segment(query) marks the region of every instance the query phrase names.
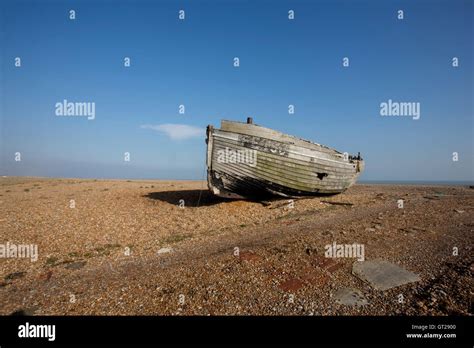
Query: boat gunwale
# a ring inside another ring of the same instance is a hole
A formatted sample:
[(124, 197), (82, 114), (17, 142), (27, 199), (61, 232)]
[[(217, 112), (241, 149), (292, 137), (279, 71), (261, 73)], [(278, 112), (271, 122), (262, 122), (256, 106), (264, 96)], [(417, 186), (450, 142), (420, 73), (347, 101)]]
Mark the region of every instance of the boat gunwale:
[[(250, 135), (248, 134), (234, 131), (226, 130), (222, 129), (226, 123), (229, 124), (234, 124), (254, 127), (266, 132), (272, 133), (272, 132), (284, 137), (295, 140), (297, 142), (301, 142), (307, 145), (313, 145), (310, 147), (307, 149), (312, 149), (316, 146), (324, 149), (329, 150), (334, 153), (340, 155), (344, 155), (344, 153), (339, 151), (334, 148), (321, 144), (312, 141), (307, 139), (302, 138), (282, 132), (281, 131), (251, 123), (251, 124), (244, 122), (239, 121), (227, 120), (223, 119), (221, 122), (221, 128), (215, 128), (215, 130), (245, 135)], [(272, 139), (265, 137), (260, 136), (263, 138), (278, 141), (285, 144), (290, 144), (296, 146), (304, 147), (296, 143), (292, 143), (279, 140)]]

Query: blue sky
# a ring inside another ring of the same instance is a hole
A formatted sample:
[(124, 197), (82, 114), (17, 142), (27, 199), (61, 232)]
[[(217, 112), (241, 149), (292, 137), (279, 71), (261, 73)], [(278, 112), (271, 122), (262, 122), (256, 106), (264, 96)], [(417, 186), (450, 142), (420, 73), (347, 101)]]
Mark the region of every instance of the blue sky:
[[(352, 153), (360, 151), (366, 162), (365, 180), (474, 180), (473, 69), (473, 1), (374, 1), (47, 1), (2, 1), (0, 6), (1, 175), (20, 175), (66, 177), (203, 179), (205, 167), (204, 129), (208, 124), (219, 125), (221, 119), (244, 120), (251, 115), (256, 123)], [(55, 115), (55, 104), (64, 100), (75, 102), (95, 102), (95, 120), (84, 117), (59, 117)], [(421, 118), (380, 116), (380, 104), (389, 100), (404, 102), (420, 102)], [(170, 137), (171, 125), (185, 125), (186, 135)], [(350, 67), (342, 67), (342, 57), (350, 57)], [(240, 57), (240, 68), (233, 67), (233, 57)], [(288, 104), (295, 104), (295, 115), (288, 114)], [(185, 21), (178, 20), (179, 9), (185, 10)], [(131, 57), (131, 67), (124, 67), (124, 57)], [(459, 57), (459, 67), (452, 67), (452, 57)], [(76, 20), (69, 20), (70, 9), (76, 10)], [(288, 20), (289, 9), (295, 10), (295, 20)], [(398, 9), (404, 10), (404, 20), (397, 19)], [(178, 113), (179, 104), (185, 105), (185, 115)], [(15, 67), (15, 57), (21, 57), (21, 67)], [(124, 152), (130, 152), (130, 162), (124, 162)], [(459, 161), (452, 161), (452, 152), (458, 152)], [(15, 152), (21, 152), (21, 161), (15, 161)]]

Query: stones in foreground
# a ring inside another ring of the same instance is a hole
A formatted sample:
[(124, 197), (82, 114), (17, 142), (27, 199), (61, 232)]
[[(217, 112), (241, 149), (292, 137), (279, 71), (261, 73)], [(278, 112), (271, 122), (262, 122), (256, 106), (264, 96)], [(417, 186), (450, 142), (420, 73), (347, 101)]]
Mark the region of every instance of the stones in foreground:
[(377, 259), (372, 261), (358, 261), (354, 262), (352, 272), (353, 274), (362, 280), (367, 282), (374, 288), (378, 290), (387, 290), (396, 287), (414, 282), (421, 281), (420, 277), (414, 273), (387, 261)]

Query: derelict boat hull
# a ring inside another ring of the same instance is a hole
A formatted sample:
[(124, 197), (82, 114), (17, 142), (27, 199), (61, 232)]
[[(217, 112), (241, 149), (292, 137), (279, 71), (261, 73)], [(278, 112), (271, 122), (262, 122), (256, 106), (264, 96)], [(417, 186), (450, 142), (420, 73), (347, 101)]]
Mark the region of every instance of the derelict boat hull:
[(360, 156), (349, 156), (328, 147), (282, 133), (271, 129), (252, 124), (251, 119), (246, 123), (222, 120), (220, 129), (216, 129), (212, 126), (207, 127), (207, 159), (208, 187), (217, 196), (228, 198), (256, 198), (268, 196), (297, 197), (312, 195), (324, 195), (341, 193), (354, 184), (364, 168), (364, 163)]

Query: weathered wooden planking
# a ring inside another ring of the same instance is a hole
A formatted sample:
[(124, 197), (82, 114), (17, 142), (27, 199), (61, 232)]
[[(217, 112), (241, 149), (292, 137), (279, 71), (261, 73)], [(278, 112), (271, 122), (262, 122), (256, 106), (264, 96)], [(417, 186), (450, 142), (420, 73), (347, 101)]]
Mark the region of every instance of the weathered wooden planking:
[[(258, 159), (256, 168), (247, 164), (235, 163), (218, 163), (215, 157), (214, 159), (215, 163), (213, 168), (217, 169), (219, 165), (220, 170), (225, 170), (224, 166), (229, 165), (229, 168), (235, 168), (236, 172), (242, 171), (248, 173), (262, 173), (262, 175), (267, 174), (274, 177), (276, 179), (280, 178), (299, 183), (305, 183), (310, 185), (319, 184), (320, 182), (329, 183), (333, 182), (335, 183), (345, 181), (351, 181), (356, 174), (348, 175), (342, 175), (331, 171), (321, 172), (305, 172), (288, 170), (279, 165), (266, 164), (260, 159)], [(322, 174), (326, 174), (323, 176), (317, 176)]]
[(219, 164), (214, 168), (222, 172), (227, 172), (231, 174), (239, 175), (249, 177), (256, 179), (263, 179), (271, 181), (297, 189), (313, 192), (315, 189), (332, 188), (336, 186), (339, 187), (349, 186), (353, 182), (353, 178), (343, 178), (331, 179), (325, 178), (321, 180), (317, 179), (308, 178), (304, 180), (299, 177), (281, 175), (276, 171), (264, 169), (258, 167), (254, 168), (248, 167), (238, 166), (234, 164)]
[(337, 190), (341, 190), (346, 188), (354, 181), (354, 177), (342, 177), (330, 172), (328, 176), (322, 179), (317, 179), (314, 175), (306, 177), (306, 179), (297, 173), (294, 175), (290, 175), (288, 170), (282, 170), (281, 166), (267, 167), (262, 167), (262, 160), (257, 161), (257, 166), (253, 167), (240, 163), (235, 164), (229, 163), (218, 163), (214, 157), (213, 169), (224, 173), (228, 173), (236, 177), (251, 178), (258, 180), (259, 179), (270, 181), (296, 189), (311, 192), (326, 189)]
[(314, 192), (331, 192), (344, 190), (352, 184), (354, 180), (353, 179), (347, 180), (316, 181), (308, 183), (300, 180), (292, 180), (278, 175), (274, 175), (263, 170), (258, 169), (248, 169), (241, 166), (237, 166), (230, 164), (216, 164), (214, 171), (222, 173), (227, 173), (235, 178), (239, 178), (244, 181), (250, 179), (266, 182), (273, 182), (279, 185), (287, 187), (296, 190), (309, 193)]
[[(211, 185), (212, 189), (217, 189), (217, 192), (220, 196), (219, 191), (227, 194), (229, 192), (239, 192), (241, 197), (246, 197), (255, 196), (264, 191), (270, 192), (273, 194), (284, 196), (286, 197), (291, 196), (295, 197), (307, 195), (314, 195), (315, 193), (322, 194), (332, 194), (342, 192), (345, 188), (342, 186), (338, 186), (330, 188), (313, 188), (312, 191), (300, 190), (298, 188), (294, 188), (261, 178), (257, 180), (250, 177), (241, 177), (234, 175), (232, 175), (227, 172), (213, 171), (210, 176), (216, 175), (220, 176), (220, 182), (213, 185)], [(250, 193), (246, 194), (243, 190), (245, 186)]]
[[(311, 168), (327, 170), (332, 170), (341, 173), (353, 174), (356, 170), (356, 165), (354, 164), (342, 166), (322, 161), (311, 161), (306, 158), (301, 159), (291, 156), (287, 157), (266, 152), (256, 150), (258, 154), (259, 158), (263, 158), (265, 160), (278, 162), (283, 165), (303, 170), (313, 170)], [(240, 144), (226, 141), (219, 138), (214, 138), (214, 144), (215, 151), (228, 149), (241, 150), (249, 149)]]
[(253, 136), (246, 141), (246, 135), (242, 135), (216, 130), (214, 133), (214, 138), (224, 142), (227, 141), (239, 144), (244, 147), (281, 156), (299, 159), (303, 161), (312, 162), (318, 161), (343, 168), (348, 167), (352, 167), (354, 163), (344, 160), (343, 154), (335, 153), (329, 153), (322, 151), (322, 147), (317, 147), (313, 149), (304, 148), (291, 144), (286, 144), (276, 140), (269, 140), (262, 137), (257, 137)]

